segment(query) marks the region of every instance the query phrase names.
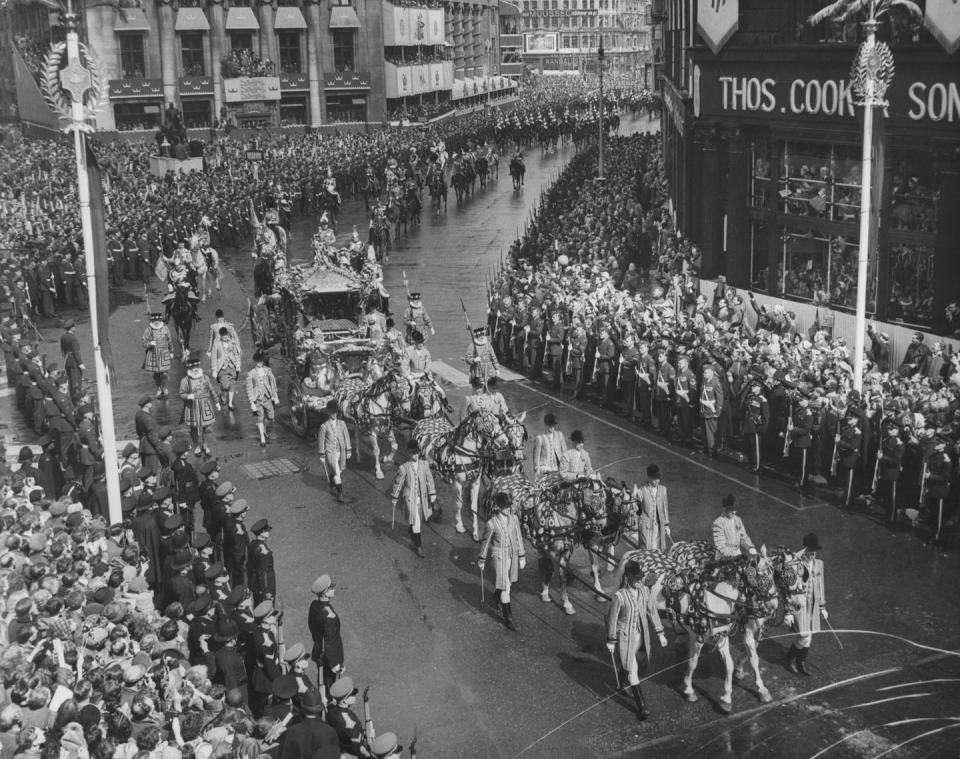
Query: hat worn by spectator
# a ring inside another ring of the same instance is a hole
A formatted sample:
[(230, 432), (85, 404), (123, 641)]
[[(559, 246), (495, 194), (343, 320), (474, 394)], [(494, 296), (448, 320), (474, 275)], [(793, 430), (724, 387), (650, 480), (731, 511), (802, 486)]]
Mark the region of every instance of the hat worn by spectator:
[(125, 684), (129, 685), (133, 685), (139, 682), (146, 674), (146, 668), (139, 664), (128, 666), (123, 672), (123, 679)]
[(136, 511), (145, 511), (151, 508), (154, 504), (154, 499), (152, 494), (147, 492), (141, 492), (137, 499), (136, 506)]
[(127, 458), (131, 457), (138, 452), (138, 448), (132, 443), (127, 443), (122, 452), (122, 457)]
[(311, 586), (311, 592), (316, 595), (321, 595), (331, 588), (335, 588), (336, 584), (332, 580), (329, 574), (323, 574), (314, 581)]
[(31, 448), (27, 446), (21, 447), (18, 457), (18, 462), (23, 463), (31, 461), (34, 459), (34, 454)]
[(174, 556), (172, 562), (172, 569), (176, 572), (191, 567), (193, 560), (191, 552), (187, 549), (184, 549), (177, 552)]
[(228, 618), (222, 620), (218, 625), (214, 637), (215, 641), (225, 643), (235, 639), (239, 632), (237, 624), (234, 620)]
[(312, 688), (304, 693), (301, 698), (300, 703), (301, 709), (308, 714), (318, 714), (324, 710), (324, 703), (322, 695), (316, 688)]
[(272, 689), (275, 697), (281, 700), (289, 700), (296, 696), (299, 690), (299, 683), (295, 676), (286, 674), (275, 679), (272, 684)]
[(75, 327), (75, 321), (72, 319), (67, 319), (63, 324), (63, 330), (69, 330)]

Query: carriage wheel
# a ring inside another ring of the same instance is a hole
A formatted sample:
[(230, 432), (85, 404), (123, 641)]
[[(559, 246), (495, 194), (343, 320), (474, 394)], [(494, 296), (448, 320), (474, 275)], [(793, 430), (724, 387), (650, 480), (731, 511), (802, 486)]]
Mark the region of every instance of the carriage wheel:
[(309, 430), (309, 416), (308, 409), (304, 400), (301, 388), (298, 383), (291, 383), (288, 389), (288, 399), (291, 421), (291, 425), (296, 433), (301, 437), (306, 437)]

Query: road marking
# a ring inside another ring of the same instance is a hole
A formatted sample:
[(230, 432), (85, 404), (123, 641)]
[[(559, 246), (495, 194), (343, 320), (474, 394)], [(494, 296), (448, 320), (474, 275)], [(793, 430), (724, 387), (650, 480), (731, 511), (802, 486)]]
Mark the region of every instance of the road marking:
[(629, 435), (642, 442), (707, 471), (766, 498), (777, 502), (797, 511), (805, 511), (825, 504), (798, 506), (729, 475), (719, 471), (676, 450), (671, 446), (665, 445), (649, 439), (629, 429), (616, 424), (594, 414), (587, 410), (580, 408), (541, 390), (528, 383), (524, 383), (523, 387), (544, 397), (550, 398), (556, 403), (573, 411), (584, 415), (595, 421)]

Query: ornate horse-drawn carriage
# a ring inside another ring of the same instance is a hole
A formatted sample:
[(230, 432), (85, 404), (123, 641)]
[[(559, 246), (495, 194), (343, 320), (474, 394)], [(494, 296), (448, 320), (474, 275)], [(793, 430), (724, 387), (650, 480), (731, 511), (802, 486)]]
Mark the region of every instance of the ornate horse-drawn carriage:
[(263, 351), (279, 343), (288, 374), (287, 396), (292, 426), (299, 435), (306, 436), (324, 421), (326, 402), (336, 398), (344, 383), (364, 377), (378, 346), (366, 337), (366, 330), (361, 318), (368, 303), (383, 298), (377, 285), (350, 269), (318, 267), (310, 268), (295, 267), (280, 274), (274, 294), (263, 295), (249, 308), (254, 344)]

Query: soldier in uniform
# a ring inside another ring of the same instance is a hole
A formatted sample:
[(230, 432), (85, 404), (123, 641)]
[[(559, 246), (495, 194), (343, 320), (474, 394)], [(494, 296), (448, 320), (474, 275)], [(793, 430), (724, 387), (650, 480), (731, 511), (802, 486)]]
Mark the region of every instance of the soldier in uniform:
[(239, 627), (236, 621), (225, 616), (218, 622), (213, 639), (222, 646), (214, 653), (215, 666), (213, 672), (212, 681), (217, 684), (223, 685), (226, 691), (239, 690), (242, 701), (246, 703), (248, 696), (248, 675), (244, 660), (237, 648), (237, 640), (239, 633)]
[(680, 436), (679, 445), (691, 445), (693, 440), (694, 420), (694, 401), (693, 397), (697, 389), (696, 377), (689, 367), (689, 358), (685, 355), (679, 355), (677, 361), (677, 369), (675, 381), (675, 395), (674, 399)]
[(853, 497), (854, 475), (857, 468), (862, 442), (862, 435), (859, 425), (859, 418), (854, 415), (846, 415), (841, 422), (841, 431), (835, 442), (838, 453), (837, 468), (838, 482), (842, 484), (844, 492), (842, 503), (842, 508), (849, 508)]
[(404, 314), (405, 336), (408, 343), (413, 343), (413, 332), (420, 332), (426, 342), (429, 337), (436, 334), (429, 315), (422, 303), (420, 292), (413, 292), (408, 295), (409, 304)]
[(93, 479), (93, 468), (97, 463), (102, 461), (103, 453), (99, 435), (94, 425), (94, 408), (88, 404), (82, 406), (77, 410), (80, 420), (77, 426), (77, 433), (80, 444), (79, 461), (82, 472), (82, 483), (84, 491), (88, 491)]
[(145, 351), (143, 369), (152, 373), (156, 389), (156, 398), (165, 398), (169, 395), (165, 385), (170, 368), (173, 346), (171, 335), (161, 312), (152, 312), (149, 316), (149, 323), (142, 336), (142, 341)]
[(897, 483), (900, 477), (905, 448), (899, 436), (899, 424), (892, 418), (887, 424), (886, 435), (881, 442), (878, 453), (879, 457), (878, 486), (880, 490), (881, 501), (886, 508), (887, 518), (887, 524), (891, 526), (895, 524), (897, 515)]
[(75, 333), (75, 321), (69, 318), (64, 324), (64, 332), (61, 336), (60, 341), (61, 352), (63, 357), (64, 366), (69, 382), (70, 396), (73, 401), (79, 401), (83, 394), (82, 380), (85, 367), (81, 356), (79, 342)]
[(344, 501), (342, 481), (342, 474), (346, 468), (346, 463), (352, 455), (351, 439), (345, 423), (339, 417), (339, 406), (335, 400), (329, 400), (326, 405), (327, 420), (322, 424), (318, 436), (318, 451), (324, 465), (332, 489), (340, 503)]
[(266, 518), (255, 521), (250, 530), (254, 537), (249, 543), (247, 561), (247, 586), (253, 596), (254, 604), (258, 605), (265, 601), (272, 601), (276, 595), (276, 578), (273, 553), (267, 544), (271, 531), (271, 526)]
[(672, 418), (672, 404), (676, 382), (676, 370), (669, 364), (666, 350), (662, 350), (658, 353), (655, 377), (655, 400), (659, 431), (666, 439), (670, 438)]
[[(417, 557), (424, 558), (421, 534), (422, 524), (431, 518), (436, 500), (436, 490), (433, 475), (428, 463), (420, 458), (420, 446), (416, 440), (412, 439), (407, 442), (407, 451), (411, 458), (399, 467), (393, 485), (391, 493), (392, 507), (395, 509), (400, 498), (403, 497), (410, 532)], [(462, 518), (459, 512), (456, 516), (458, 525), (462, 525)], [(476, 532), (476, 519), (473, 528)]]
[(176, 457), (171, 466), (173, 478), (173, 489), (176, 496), (176, 503), (188, 527), (188, 534), (192, 535), (195, 528), (195, 509), (200, 498), (199, 485), (199, 479), (193, 465), (186, 460), (188, 449), (186, 441), (181, 438), (176, 441), (172, 451)]
[(267, 422), (273, 423), (275, 416), (275, 408), (280, 402), (277, 387), (276, 379), (271, 369), (265, 365), (265, 357), (261, 351), (255, 351), (254, 356), (254, 367), (247, 373), (246, 382), (246, 392), (253, 414), (257, 420), (257, 427), (261, 447), (265, 447), (267, 443)]
[(273, 692), (273, 682), (282, 674), (279, 664), (279, 648), (277, 639), (276, 616), (272, 601), (265, 600), (255, 606), (252, 613), (258, 627), (250, 635), (247, 653), (247, 670), (250, 674), (249, 683), (249, 706), (254, 717), (259, 718), (263, 713), (267, 703)]
[(350, 707), (355, 704), (358, 691), (350, 677), (342, 677), (331, 685), (329, 692), (329, 700), (327, 714), (327, 722), (336, 731), (339, 738), (341, 757), (370, 757), (371, 755), (366, 745), (364, 726), (362, 722)]
[(579, 318), (575, 318), (568, 334), (568, 356), (567, 363), (573, 373), (575, 390), (574, 397), (582, 400), (584, 396), (585, 374), (585, 365), (588, 337), (582, 322)]
[(492, 347), (487, 340), (485, 328), (473, 329), (472, 340), (464, 359), (468, 366), (471, 379), (475, 377), (480, 379), (484, 384), (492, 376), (498, 375), (499, 371), (497, 360)]
[(641, 568), (636, 563), (629, 563), (624, 574), (624, 587), (615, 592), (607, 620), (607, 648), (611, 655), (619, 654), (617, 662), (624, 673), (637, 706), (639, 720), (646, 720), (649, 715), (640, 686), (638, 658), (642, 649), (646, 651), (648, 664), (652, 654), (652, 642), (648, 622), (652, 625), (661, 647), (666, 647), (667, 643), (654, 598), (645, 583)]
[(524, 327), (525, 334), (522, 361), (522, 370), (532, 379), (540, 378), (543, 360), (542, 354), (544, 321), (539, 307), (533, 306), (530, 311), (528, 322)]
[(790, 445), (791, 451), (800, 451), (800, 462), (799, 477), (797, 483), (797, 488), (802, 491), (806, 486), (809, 472), (808, 465), (808, 459), (809, 451), (812, 445), (812, 428), (813, 420), (810, 408), (810, 399), (804, 395), (801, 395), (794, 409), (793, 418), (793, 428), (790, 432)]
[(210, 455), (210, 450), (205, 441), (205, 431), (216, 422), (216, 415), (221, 409), (217, 391), (211, 379), (203, 372), (199, 357), (191, 357), (187, 362), (186, 376), (180, 381), (179, 396), (184, 403), (180, 421), (189, 427), (195, 455)]
[(640, 357), (640, 353), (636, 345), (636, 339), (632, 333), (626, 333), (623, 337), (616, 375), (616, 379), (613, 383), (613, 394), (619, 389), (622, 394), (625, 412), (625, 418), (631, 421), (637, 421), (637, 374)]
[(608, 408), (612, 406), (615, 389), (615, 376), (619, 373), (614, 371), (617, 348), (610, 335), (610, 329), (602, 326), (599, 333), (599, 340), (596, 351), (596, 359), (597, 365), (595, 371), (597, 378), (597, 391), (603, 408)]
[(335, 585), (329, 574), (323, 574), (312, 583), (311, 591), (316, 597), (309, 607), (308, 614), (308, 625), (313, 641), (311, 658), (322, 672), (322, 687), (326, 693), (344, 669), (344, 651), (341, 633), (340, 619), (331, 604), (335, 594)]
[(242, 585), (246, 577), (246, 565), (249, 540), (249, 536), (244, 523), (244, 516), (248, 508), (246, 501), (242, 499), (238, 499), (230, 506), (223, 537), (224, 563), (230, 576), (231, 584), (234, 588)]
[(933, 506), (932, 516), (933, 530), (928, 542), (935, 544), (939, 543), (944, 519), (944, 503), (950, 496), (950, 484), (952, 464), (946, 452), (948, 439), (939, 434), (934, 440), (934, 448), (928, 460), (925, 484), (925, 503), (920, 504), (922, 509), (926, 509), (932, 500)]
[(551, 322), (547, 332), (545, 349), (549, 355), (552, 379), (552, 388), (555, 392), (560, 390), (564, 371), (563, 362), (563, 355), (566, 330), (562, 322), (562, 314), (558, 311), (554, 311), (551, 316)]
[(159, 453), (160, 441), (157, 434), (158, 426), (152, 414), (153, 398), (148, 395), (144, 395), (138, 400), (139, 409), (136, 413), (134, 418), (136, 434), (139, 440), (139, 453), (141, 466), (146, 468), (155, 473), (159, 470)]
[(747, 398), (742, 407), (742, 416), (741, 427), (747, 452), (747, 460), (752, 471), (759, 474), (761, 463), (761, 440), (766, 431), (770, 418), (770, 413), (767, 401), (762, 392), (763, 388), (759, 381), (753, 381), (750, 386)]
[(559, 472), (560, 466), (567, 449), (567, 445), (562, 433), (557, 428), (557, 422), (553, 413), (546, 413), (543, 420), (546, 428), (545, 432), (537, 436), (534, 442), (533, 457), (534, 475), (535, 479), (551, 472)]
[(703, 422), (706, 451), (707, 457), (712, 457), (716, 448), (716, 439), (719, 420), (725, 404), (725, 398), (722, 384), (717, 375), (716, 367), (712, 364), (708, 364), (703, 367), (703, 380), (699, 398), (700, 414)]

